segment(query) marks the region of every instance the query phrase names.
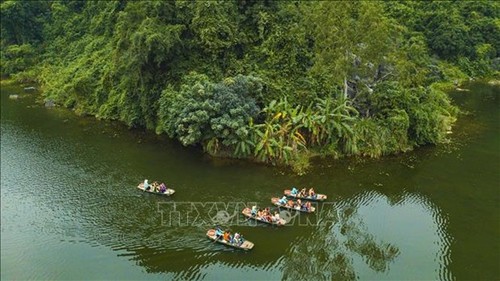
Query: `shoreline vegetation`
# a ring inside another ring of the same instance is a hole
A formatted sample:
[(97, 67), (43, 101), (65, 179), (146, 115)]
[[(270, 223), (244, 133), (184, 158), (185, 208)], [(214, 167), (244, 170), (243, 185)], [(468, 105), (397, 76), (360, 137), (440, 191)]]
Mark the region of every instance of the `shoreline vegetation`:
[(144, 128), (177, 140), (186, 146), (198, 146), (214, 157), (238, 158), (277, 165), (289, 165), (298, 175), (307, 172), (310, 157), (338, 157), (350, 156), (377, 157), (408, 151), (419, 146), (445, 142), (460, 111), (444, 92), (453, 89), (462, 90), (461, 83), (473, 78), (492, 77), (499, 81), (500, 26), (498, 22), (500, 4), (493, 2), (345, 2), (217, 1), (203, 2), (51, 1), (5, 1), (0, 4), (2, 31), (1, 75), (19, 83), (38, 83), (43, 100), (72, 109), (79, 115), (92, 115), (99, 119), (118, 120), (132, 127)]

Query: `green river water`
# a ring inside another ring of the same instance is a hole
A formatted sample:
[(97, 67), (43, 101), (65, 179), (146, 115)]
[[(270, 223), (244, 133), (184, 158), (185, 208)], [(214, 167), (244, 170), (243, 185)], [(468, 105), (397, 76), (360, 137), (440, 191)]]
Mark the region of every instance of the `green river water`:
[[(66, 109), (45, 107), (35, 103), (36, 93), (25, 93), (12, 86), (1, 87), (1, 280), (43, 279), (48, 280), (62, 279), (235, 280), (381, 280), (499, 280), (500, 273), (500, 88), (481, 83), (468, 84), (469, 92), (451, 92), (454, 103), (469, 113), (460, 117), (447, 144), (419, 148), (412, 152), (378, 159), (316, 159), (308, 175), (296, 176), (287, 169), (237, 161), (211, 159), (196, 148), (186, 148), (164, 137), (140, 130), (130, 130), (116, 122), (99, 121), (89, 117), (79, 117)], [(329, 201), (319, 204), (317, 214), (299, 215), (283, 212), (291, 221), (291, 225), (280, 228), (248, 222), (240, 214), (243, 205), (255, 202), (261, 206), (270, 205), (270, 197), (281, 195), (283, 188), (314, 186), (317, 192), (328, 194)], [(242, 252), (212, 242), (205, 237), (206, 230), (216, 221), (240, 232), (256, 246), (251, 252)], [(164, 181), (178, 192), (172, 197), (166, 198), (141, 192), (135, 186), (144, 179)], [(9, 94), (20, 94), (20, 99), (9, 99)]]

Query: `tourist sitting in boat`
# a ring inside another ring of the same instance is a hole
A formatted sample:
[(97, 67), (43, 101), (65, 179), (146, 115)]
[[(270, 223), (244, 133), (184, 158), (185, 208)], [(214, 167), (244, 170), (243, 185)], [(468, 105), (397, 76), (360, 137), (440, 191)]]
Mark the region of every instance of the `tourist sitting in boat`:
[(293, 187), (291, 191), (291, 195), (292, 195), (296, 196), (298, 193), (298, 189), (295, 187)]
[(307, 196), (306, 189), (307, 188), (304, 188), (300, 191), (299, 196), (302, 197), (306, 197)]
[(308, 203), (307, 205), (308, 202), (304, 202), (302, 205), (301, 203), (300, 210), (306, 211), (309, 211), (308, 207)]
[(240, 235), (237, 231), (234, 235), (233, 239), (233, 243), (239, 245), (240, 239)]
[(293, 200), (289, 200), (287, 203), (287, 206), (291, 208), (293, 208), (294, 204)]
[(302, 203), (301, 199), (297, 199), (296, 206), (295, 204), (296, 209), (300, 209), (302, 207)]
[(153, 190), (154, 192), (158, 192), (159, 188), (159, 183), (156, 181), (154, 181), (152, 185)]
[(287, 201), (287, 197), (285, 196), (283, 196), (279, 201), (280, 204), (282, 205), (286, 205)]
[(223, 235), (223, 239), (228, 242), (230, 242), (230, 237), (231, 239), (230, 235), (230, 231), (225, 231)]
[(161, 193), (165, 193), (167, 189), (165, 184), (163, 183), (161, 183), (160, 186), (160, 191)]
[(305, 207), (306, 211), (309, 211), (307, 212), (311, 211), (311, 201), (310, 203), (309, 201), (305, 203)]
[(146, 179), (145, 178), (143, 186), (145, 191), (148, 190), (149, 190), (150, 186), (148, 183), (148, 180)]
[(273, 221), (278, 222), (280, 221), (280, 216), (278, 212), (276, 210), (273, 217), (272, 216)]
[(308, 193), (311, 198), (316, 198), (316, 194), (313, 188), (310, 188)]
[(265, 215), (264, 219), (269, 222), (272, 222), (272, 217), (270, 213), (268, 211)]

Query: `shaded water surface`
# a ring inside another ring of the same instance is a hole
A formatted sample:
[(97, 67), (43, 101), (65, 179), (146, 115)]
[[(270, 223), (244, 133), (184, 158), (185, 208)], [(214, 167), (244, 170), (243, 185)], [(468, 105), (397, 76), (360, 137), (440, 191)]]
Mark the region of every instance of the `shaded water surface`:
[[(18, 100), (8, 99), (9, 94), (19, 93), (14, 87), (2, 86), (1, 101), (1, 279), (182, 279), (196, 280), (273, 279), (297, 280), (402, 279), (450, 280), (457, 279), (499, 279), (499, 274), (500, 110), (499, 89), (485, 84), (470, 84), (471, 91), (451, 93), (454, 100), (467, 114), (461, 116), (451, 136), (451, 143), (434, 147), (424, 147), (409, 153), (376, 160), (345, 159), (333, 161), (318, 158), (307, 176), (295, 176), (285, 169), (242, 162), (209, 159), (195, 148), (185, 148), (161, 136), (128, 129), (119, 124), (75, 116), (71, 111), (57, 108), (49, 109), (34, 103), (36, 94), (21, 93)], [(282, 190), (292, 186), (312, 186), (329, 196), (328, 202), (318, 204), (318, 214), (296, 216), (291, 213), (281, 213), (291, 219), (292, 225), (278, 229), (249, 222), (239, 215), (243, 205), (252, 202), (265, 206), (271, 197), (280, 195)], [(205, 236), (206, 229), (215, 221), (224, 222), (236, 231), (240, 231), (257, 246), (250, 252), (244, 253), (210, 242)], [(171, 199), (140, 192), (134, 187), (144, 178), (162, 180), (178, 191)]]

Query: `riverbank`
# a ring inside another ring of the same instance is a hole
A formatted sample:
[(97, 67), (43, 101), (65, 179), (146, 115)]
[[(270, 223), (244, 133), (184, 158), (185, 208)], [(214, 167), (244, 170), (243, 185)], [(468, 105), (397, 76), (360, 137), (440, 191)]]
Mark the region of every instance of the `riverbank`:
[[(346, 100), (329, 99), (319, 100), (314, 112), (311, 107), (295, 106), (285, 100), (273, 101), (259, 112), (260, 123), (240, 123), (241, 127), (229, 127), (224, 130), (218, 129), (227, 137), (200, 138), (201, 144), (191, 140), (187, 145), (182, 138), (173, 138), (180, 140), (185, 146), (201, 145), (204, 151), (213, 157), (246, 159), (248, 161), (290, 167), (295, 174), (304, 175), (310, 167), (310, 160), (317, 157), (338, 159), (344, 157), (367, 157), (374, 158), (408, 151), (417, 146), (446, 141), (446, 136), (455, 120), (456, 110), (449, 102), (447, 97), (437, 89), (421, 90), (420, 95), (427, 96), (435, 95), (432, 100), (424, 101), (422, 105), (430, 106), (425, 113), (427, 117), (421, 119), (410, 117), (419, 106), (412, 102), (404, 106), (405, 110), (398, 110), (388, 105), (386, 110), (392, 112), (387, 116), (375, 115), (371, 118), (360, 117), (358, 111)], [(71, 108), (79, 116), (91, 115), (103, 119), (109, 119), (87, 110), (81, 105)], [(46, 105), (55, 106), (55, 101), (46, 98), (44, 93), (39, 93)], [(199, 133), (202, 137), (206, 132), (201, 130), (206, 124), (193, 122), (190, 126), (198, 126)], [(171, 127), (186, 126), (181, 119), (172, 121)], [(233, 135), (226, 133), (231, 130), (244, 133), (246, 135)], [(164, 134), (169, 131), (164, 128), (154, 130), (158, 134)], [(442, 123), (429, 123), (428, 118), (438, 120)], [(398, 94), (404, 94), (403, 90), (396, 88), (391, 91), (403, 91)], [(406, 98), (415, 99), (412, 95), (407, 94)], [(443, 102), (448, 105), (436, 105)], [(436, 110), (444, 110), (445, 114)]]

